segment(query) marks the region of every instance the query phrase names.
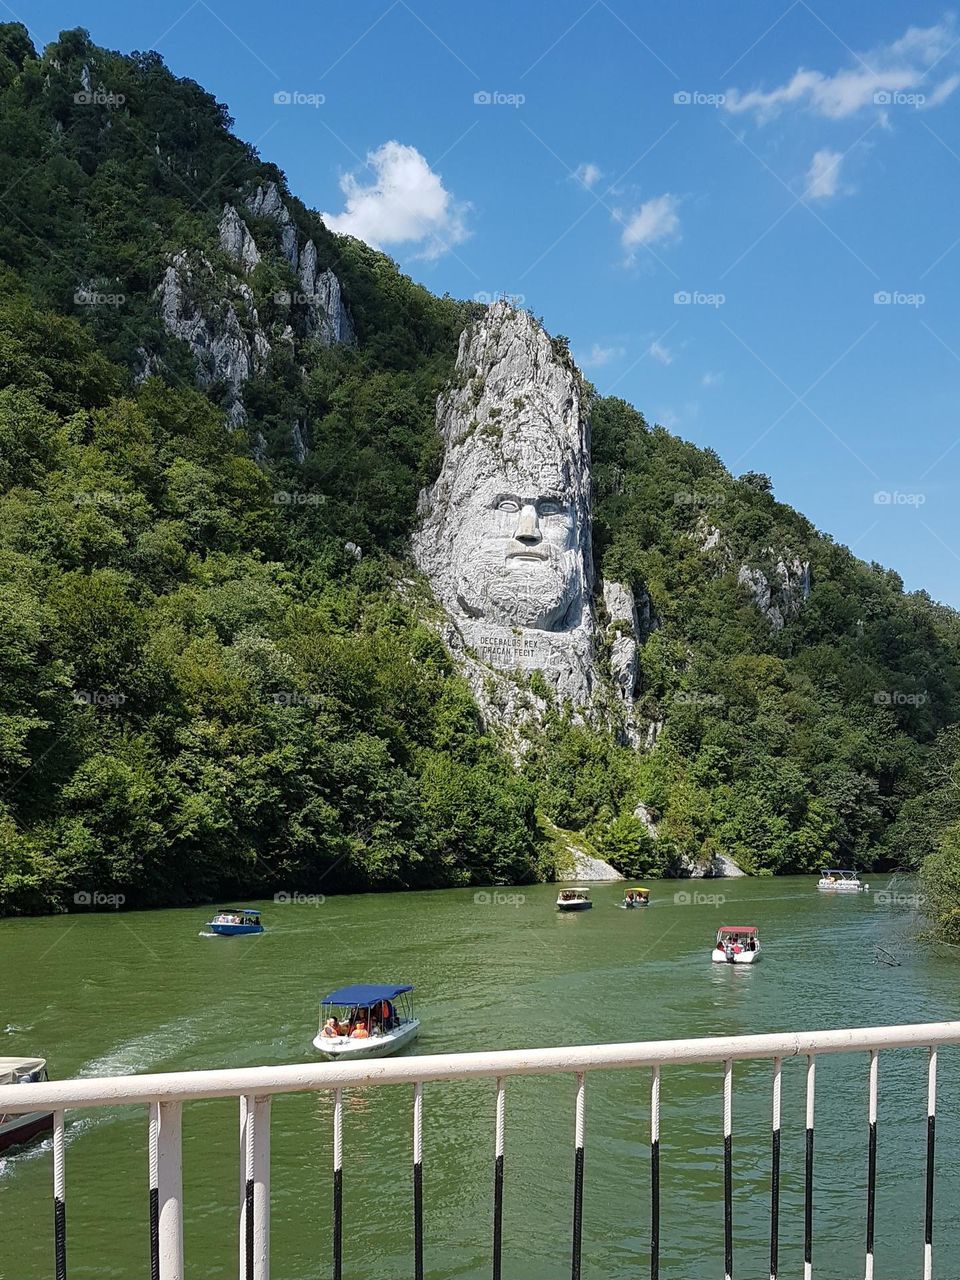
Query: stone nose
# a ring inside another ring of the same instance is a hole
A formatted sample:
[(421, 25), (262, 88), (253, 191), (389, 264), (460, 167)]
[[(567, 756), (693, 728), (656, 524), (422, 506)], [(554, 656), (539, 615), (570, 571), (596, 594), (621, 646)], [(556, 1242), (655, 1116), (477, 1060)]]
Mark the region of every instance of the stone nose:
[(542, 537), (540, 533), (538, 515), (535, 505), (528, 503), (521, 508), (513, 540), (529, 544), (534, 544), (540, 542)]

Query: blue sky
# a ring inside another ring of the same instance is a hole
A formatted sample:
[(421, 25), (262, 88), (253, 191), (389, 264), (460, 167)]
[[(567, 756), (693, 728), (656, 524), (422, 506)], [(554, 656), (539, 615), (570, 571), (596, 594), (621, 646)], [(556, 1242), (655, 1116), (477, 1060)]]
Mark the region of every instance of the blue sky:
[(685, 437), (715, 448), (731, 469), (769, 472), (777, 493), (866, 560), (879, 560), (934, 597), (960, 607), (960, 216), (960, 20), (938, 3), (725, 0), (667, 5), (609, 0), (493, 0), (469, 7), (446, 0), (354, 0), (350, 5), (234, 0), (156, 0), (0, 2), (0, 9), (26, 22), (39, 45), (66, 27), (87, 26), (98, 43), (122, 50), (157, 48), (175, 73), (193, 77), (229, 106), (238, 133), (286, 171), (292, 189), (331, 221), (376, 243), (433, 290), (463, 296), (518, 294), (554, 333), (566, 333), (589, 378)]

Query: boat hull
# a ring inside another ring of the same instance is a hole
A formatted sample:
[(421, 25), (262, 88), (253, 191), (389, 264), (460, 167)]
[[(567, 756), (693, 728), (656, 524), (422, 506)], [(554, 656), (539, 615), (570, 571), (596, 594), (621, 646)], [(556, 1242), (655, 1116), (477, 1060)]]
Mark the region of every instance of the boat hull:
[(264, 932), (264, 926), (221, 924), (211, 922), (207, 926), (211, 932), (218, 936), (238, 936), (260, 934)]
[(557, 910), (563, 912), (578, 912), (591, 909), (593, 905), (592, 902), (569, 902), (565, 903), (557, 903)]
[(859, 884), (854, 885), (850, 884), (840, 884), (828, 885), (818, 884), (817, 888), (819, 892), (828, 893), (837, 893), (852, 894), (863, 892), (863, 886)]
[(751, 952), (742, 951), (729, 958), (723, 949), (715, 948), (710, 956), (713, 963), (730, 964), (751, 964), (759, 962), (762, 954), (760, 949)]
[(380, 1058), (394, 1054), (417, 1038), (420, 1027), (420, 1020), (414, 1019), (402, 1025), (397, 1031), (385, 1035), (359, 1039), (344, 1037), (333, 1039), (326, 1038), (319, 1034), (313, 1040), (313, 1045), (327, 1061), (344, 1061)]
[(53, 1128), (53, 1112), (46, 1113), (31, 1113), (24, 1115), (9, 1115), (0, 1125), (0, 1152), (27, 1142), (44, 1133), (51, 1132)]

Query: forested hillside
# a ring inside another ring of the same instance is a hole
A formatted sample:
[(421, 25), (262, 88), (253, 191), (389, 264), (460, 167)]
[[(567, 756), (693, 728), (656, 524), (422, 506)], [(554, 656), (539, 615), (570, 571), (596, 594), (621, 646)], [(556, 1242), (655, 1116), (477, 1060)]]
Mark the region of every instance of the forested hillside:
[[(334, 235), (288, 191), (282, 174), (231, 134), (227, 112), (196, 84), (173, 77), (156, 54), (113, 55), (71, 31), (39, 55), (19, 24), (0, 25), (0, 189), (16, 212), (0, 225), (0, 905), (27, 912), (70, 906), (77, 891), (123, 892), (130, 902), (170, 902), (220, 894), (524, 880), (551, 874), (537, 814), (583, 834), (626, 872), (672, 871), (722, 852), (753, 872), (817, 869), (825, 861), (911, 867), (934, 848), (922, 797), (943, 732), (960, 710), (960, 620), (877, 565), (863, 564), (773, 497), (765, 476), (731, 477), (714, 453), (685, 444), (618, 399), (593, 401), (594, 552), (599, 575), (627, 583), (650, 604), (637, 696), (648, 744), (637, 751), (556, 713), (518, 767), (483, 723), (430, 625), (433, 604), (405, 557), (419, 492), (440, 461), (433, 406), (453, 367), (459, 333), (480, 307), (431, 295), (359, 241)], [(291, 328), (244, 385), (245, 422), (227, 425), (227, 388), (213, 379), (199, 389), (191, 352), (161, 322), (156, 290), (174, 254), (202, 254), (214, 283), (229, 265), (216, 231), (223, 212), (266, 183), (276, 184), (302, 244), (308, 237), (341, 284), (357, 340), (323, 344), (284, 301), (296, 286), (275, 228), (244, 213), (264, 249), (249, 274), (249, 308), (268, 332)], [(291, 423), (307, 446), (298, 458)]]

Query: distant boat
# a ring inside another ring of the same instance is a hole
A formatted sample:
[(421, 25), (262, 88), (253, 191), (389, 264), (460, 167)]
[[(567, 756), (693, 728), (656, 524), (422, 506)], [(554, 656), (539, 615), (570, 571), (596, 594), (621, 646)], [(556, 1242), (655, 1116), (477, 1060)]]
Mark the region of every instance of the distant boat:
[(758, 929), (754, 926), (720, 926), (711, 958), (714, 963), (751, 964), (758, 962), (762, 954)]
[(409, 995), (414, 989), (412, 985), (394, 984), (353, 984), (333, 991), (320, 1002), (320, 1028), (312, 1043), (328, 1060), (370, 1059), (392, 1055), (413, 1041), (419, 1033), (420, 1023), (414, 1015)]
[(558, 911), (568, 912), (589, 910), (593, 905), (590, 896), (590, 889), (580, 886), (561, 889), (556, 900), (556, 907)]
[(624, 899), (618, 904), (621, 908), (628, 909), (634, 909), (640, 907), (648, 906), (650, 901), (650, 891), (643, 887), (636, 887), (625, 891)]
[(868, 891), (870, 886), (861, 882), (856, 872), (848, 869), (829, 869), (823, 871), (817, 885), (817, 889), (822, 892), (854, 893)]
[[(27, 1142), (32, 1138), (53, 1129), (53, 1111), (43, 1112), (0, 1114), (0, 1151)], [(47, 1082), (46, 1060), (39, 1058), (0, 1057), (0, 1086)]]
[(227, 907), (218, 909), (214, 917), (208, 924), (208, 928), (215, 934), (221, 936), (234, 936), (252, 934), (260, 934), (264, 932), (260, 910), (246, 908)]

